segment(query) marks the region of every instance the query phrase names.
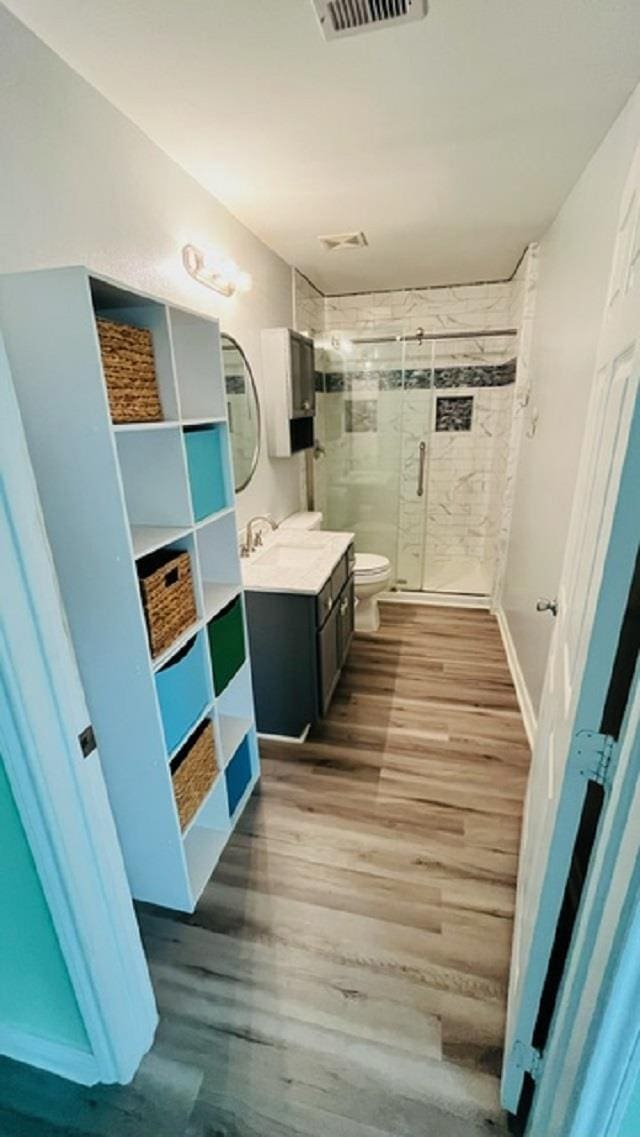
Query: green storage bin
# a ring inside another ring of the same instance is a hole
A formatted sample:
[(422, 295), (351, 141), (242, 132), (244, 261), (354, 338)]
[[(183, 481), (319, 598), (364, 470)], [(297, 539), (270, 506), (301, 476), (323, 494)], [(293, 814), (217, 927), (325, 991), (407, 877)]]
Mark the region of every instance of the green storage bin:
[(241, 598), (237, 597), (210, 621), (207, 628), (212, 665), (215, 693), (219, 696), (243, 664), (246, 657), (244, 626)]

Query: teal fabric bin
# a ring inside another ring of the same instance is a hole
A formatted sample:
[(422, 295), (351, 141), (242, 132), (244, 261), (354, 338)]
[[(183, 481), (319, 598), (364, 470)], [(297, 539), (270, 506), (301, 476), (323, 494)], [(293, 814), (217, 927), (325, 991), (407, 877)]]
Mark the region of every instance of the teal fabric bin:
[(195, 519), (199, 521), (223, 509), (229, 505), (225, 473), (224, 439), (222, 426), (205, 426), (186, 429), (184, 433), (192, 502)]
[(202, 636), (198, 636), (188, 642), (156, 675), (156, 684), (167, 750), (170, 754), (187, 735), (204, 711), (209, 701), (203, 652), (204, 645)]

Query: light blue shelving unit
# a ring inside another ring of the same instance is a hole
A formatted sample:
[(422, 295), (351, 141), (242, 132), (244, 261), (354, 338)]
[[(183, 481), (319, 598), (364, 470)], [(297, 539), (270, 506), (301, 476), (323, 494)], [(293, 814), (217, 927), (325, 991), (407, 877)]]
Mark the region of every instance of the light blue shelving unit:
[[(78, 267), (0, 277), (0, 315), (49, 536), (131, 888), (135, 899), (192, 912), (258, 779), (259, 765), (247, 638), (245, 660), (224, 691), (215, 695), (206, 626), (242, 593), (224, 385), (218, 323), (132, 291)], [(164, 422), (111, 424), (96, 327), (97, 316), (151, 330)], [(160, 656), (151, 659), (135, 564), (148, 553), (166, 548), (190, 552), (198, 619)], [(206, 717), (213, 722), (219, 771), (212, 788), (189, 825), (181, 832), (171, 779), (171, 760)], [(169, 664), (182, 652), (200, 689), (195, 696), (180, 688), (185, 707), (186, 737), (176, 737), (174, 722), (168, 745), (165, 733), (169, 712), (160, 702)], [(196, 662), (183, 651), (195, 637)], [(207, 455), (212, 455), (212, 481), (207, 485)]]

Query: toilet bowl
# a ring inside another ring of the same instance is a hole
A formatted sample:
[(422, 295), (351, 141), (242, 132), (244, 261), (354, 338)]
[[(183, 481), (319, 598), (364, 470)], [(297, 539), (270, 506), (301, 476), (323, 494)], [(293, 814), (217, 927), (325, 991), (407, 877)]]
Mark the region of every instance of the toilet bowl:
[[(379, 594), (387, 588), (391, 579), (391, 566), (387, 557), (371, 554), (355, 554), (354, 580), (356, 597), (355, 620), (355, 631), (375, 632), (379, 629), (380, 621), (378, 602)], [(291, 515), (281, 523), (281, 527), (311, 530), (321, 529), (323, 517), (322, 512), (301, 511)]]
[(385, 556), (357, 553), (355, 559), (354, 579), (356, 599), (355, 626), (356, 631), (376, 632), (380, 625), (380, 619), (378, 602), (379, 594), (387, 588), (391, 579), (391, 564)]

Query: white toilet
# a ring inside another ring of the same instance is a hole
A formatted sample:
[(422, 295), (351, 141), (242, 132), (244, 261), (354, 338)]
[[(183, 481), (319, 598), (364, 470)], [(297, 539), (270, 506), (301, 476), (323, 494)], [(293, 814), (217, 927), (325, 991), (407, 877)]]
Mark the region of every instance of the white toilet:
[(380, 618), (378, 602), (379, 594), (387, 588), (391, 579), (391, 565), (386, 557), (379, 555), (357, 553), (355, 559), (354, 581), (356, 598), (355, 627), (357, 631), (377, 632), (380, 625)]
[[(385, 556), (357, 553), (355, 559), (354, 581), (356, 598), (355, 621), (356, 631), (376, 632), (381, 624), (378, 604), (379, 594), (387, 588), (391, 579), (391, 564)], [(318, 511), (301, 512), (292, 515), (281, 523), (281, 527), (314, 530), (321, 530), (323, 514)]]

